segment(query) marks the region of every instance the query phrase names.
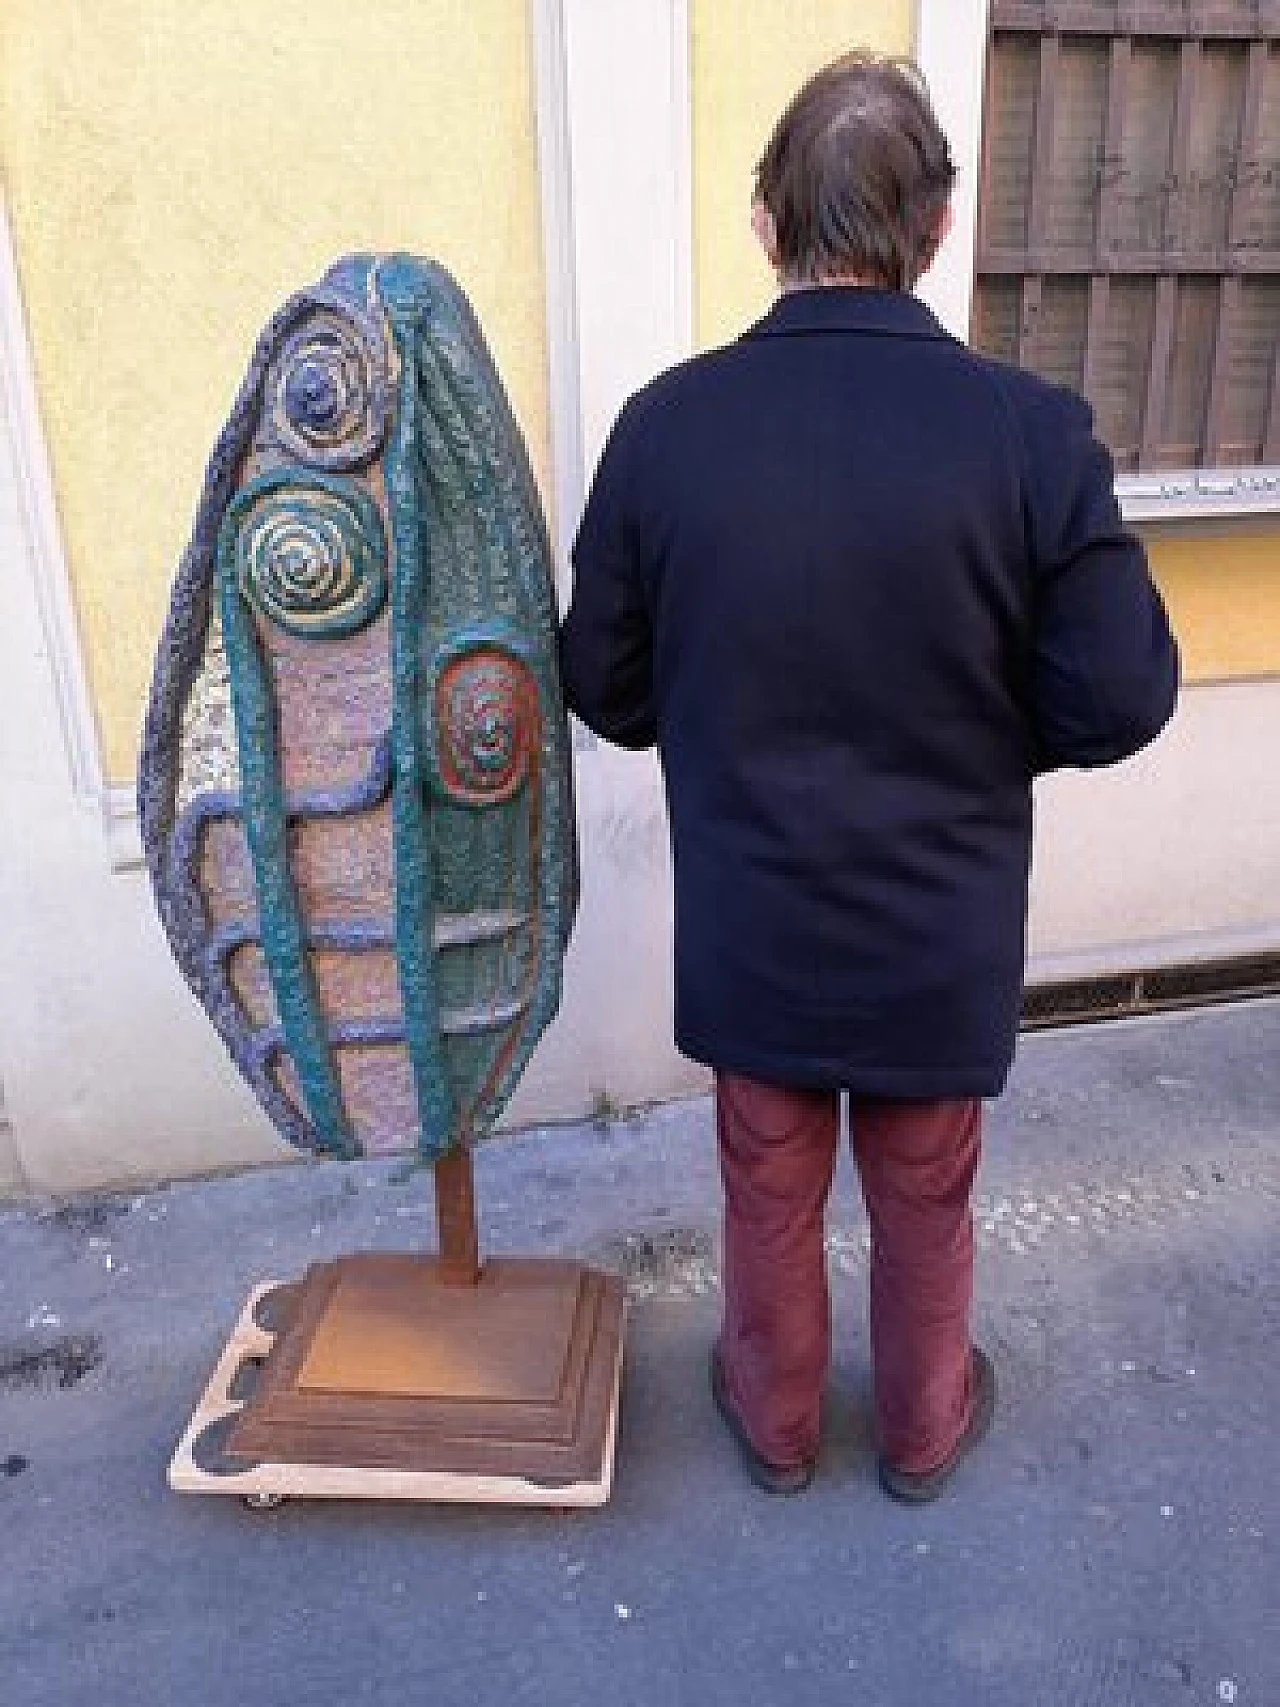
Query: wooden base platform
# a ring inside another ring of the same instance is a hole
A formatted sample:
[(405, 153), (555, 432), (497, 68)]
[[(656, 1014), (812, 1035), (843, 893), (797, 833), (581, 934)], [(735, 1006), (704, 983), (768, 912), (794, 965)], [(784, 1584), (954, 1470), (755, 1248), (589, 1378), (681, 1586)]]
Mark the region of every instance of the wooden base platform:
[(263, 1285), (252, 1293), (172, 1460), (168, 1481), (178, 1491), (234, 1494), (259, 1507), (288, 1498), (380, 1499), (580, 1507), (604, 1504), (612, 1483), (622, 1356), (623, 1292), (621, 1281), (572, 1262), (492, 1258), (468, 1284), (439, 1258), (367, 1254), (313, 1267), (297, 1285)]

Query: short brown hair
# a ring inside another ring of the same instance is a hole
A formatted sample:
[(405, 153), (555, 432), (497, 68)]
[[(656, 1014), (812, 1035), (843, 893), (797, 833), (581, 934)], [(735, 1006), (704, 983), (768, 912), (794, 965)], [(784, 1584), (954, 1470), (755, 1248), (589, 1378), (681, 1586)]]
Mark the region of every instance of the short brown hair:
[(825, 67), (804, 84), (783, 113), (757, 167), (755, 192), (774, 224), (777, 269), (788, 283), (813, 283), (853, 275), (899, 290), (910, 289), (928, 265), (955, 178), (955, 168), (921, 73), (909, 62), (853, 52)]

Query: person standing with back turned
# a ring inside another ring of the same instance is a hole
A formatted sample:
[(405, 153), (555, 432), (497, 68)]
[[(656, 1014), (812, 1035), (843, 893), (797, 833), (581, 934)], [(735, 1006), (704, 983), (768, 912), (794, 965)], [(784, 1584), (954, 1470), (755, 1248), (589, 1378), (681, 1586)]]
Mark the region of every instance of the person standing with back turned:
[(948, 231), (954, 167), (920, 75), (908, 64), (852, 54), (814, 75), (784, 111), (757, 169), (752, 221), (782, 287), (774, 307), (738, 341), (667, 371), (626, 403), (607, 441), (581, 523), (560, 653), (567, 704), (602, 738), (628, 748), (658, 747), (667, 789), (675, 879), (676, 1044), (713, 1068), (724, 1199), (724, 1319), (711, 1359), (712, 1394), (755, 1482), (774, 1492), (798, 1492), (813, 1476), (830, 1333), (822, 1223), (836, 1155), (841, 1091), (871, 1228), (870, 1315), (880, 1482), (895, 1499), (930, 1500), (988, 1428), (996, 1400), (993, 1365), (970, 1341), (973, 1253), (970, 1195), (980, 1147), (981, 1101), (1002, 1091), (1015, 1049), (1022, 981), (1034, 777), (1058, 767), (1111, 765), (1151, 742), (1172, 714), (1178, 690), (1178, 654), (1140, 545), (1123, 525), (1089, 407), (1071, 392), (967, 351), (910, 293)]

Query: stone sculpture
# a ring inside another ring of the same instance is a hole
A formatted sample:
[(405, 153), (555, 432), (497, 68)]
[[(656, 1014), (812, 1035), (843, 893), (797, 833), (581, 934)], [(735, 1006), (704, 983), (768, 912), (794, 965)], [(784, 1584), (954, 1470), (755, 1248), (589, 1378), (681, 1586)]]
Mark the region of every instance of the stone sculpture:
[(266, 328), (212, 458), (160, 645), (143, 740), (139, 792), (144, 841), (159, 911), (182, 970), (279, 1132), (303, 1149), (341, 1157), (409, 1152), (433, 1167), (439, 1239), (435, 1255), (359, 1253), (312, 1266), (299, 1281), (257, 1287), (249, 1298), (169, 1467), (172, 1486), (270, 1504), (290, 1495), (598, 1505), (612, 1484), (624, 1303), (619, 1279), (556, 1257), (481, 1261), (469, 1147), (491, 1129), (556, 1005), (578, 888), (569, 742), (559, 687), (550, 552), (525, 449), (475, 320), (459, 289), (439, 266), (402, 256), (350, 256), (285, 305)]
[(349, 256), (283, 306), (265, 328), (209, 466), (158, 652), (141, 753), (139, 796), (144, 845), (159, 912), (181, 970), (278, 1131), (295, 1146), (341, 1157), (409, 1152), (431, 1163), (490, 1131), (559, 1000), (561, 964), (576, 906), (577, 872), (569, 744), (557, 677), (551, 553), (524, 445), (476, 321), (460, 289), (439, 265), (399, 256)]

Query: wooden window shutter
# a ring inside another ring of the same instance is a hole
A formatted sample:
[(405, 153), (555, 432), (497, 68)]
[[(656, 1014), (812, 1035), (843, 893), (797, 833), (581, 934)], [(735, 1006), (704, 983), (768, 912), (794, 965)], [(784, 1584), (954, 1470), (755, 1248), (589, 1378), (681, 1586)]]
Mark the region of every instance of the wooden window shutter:
[(1084, 391), (1121, 471), (1280, 463), (1280, 0), (992, 0), (983, 141), (977, 269), (972, 332), (976, 347)]

